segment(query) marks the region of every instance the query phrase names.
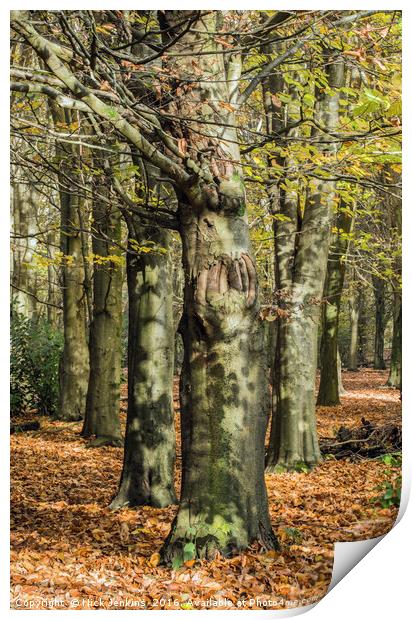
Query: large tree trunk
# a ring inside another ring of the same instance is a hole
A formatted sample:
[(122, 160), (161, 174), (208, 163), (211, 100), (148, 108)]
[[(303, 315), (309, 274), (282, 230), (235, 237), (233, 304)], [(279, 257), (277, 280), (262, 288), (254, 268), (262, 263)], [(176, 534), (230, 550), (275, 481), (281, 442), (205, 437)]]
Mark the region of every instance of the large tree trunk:
[[(270, 441), (266, 461), (268, 471), (279, 471), (313, 467), (320, 461), (320, 454), (316, 430), (315, 403), (315, 388), (317, 361), (317, 343), (321, 301), (326, 272), (331, 223), (336, 194), (334, 181), (313, 179), (308, 189), (303, 217), (296, 194), (282, 190), (280, 197), (280, 210), (284, 217), (275, 222), (275, 250), (277, 258), (277, 296), (279, 322), (274, 379), (274, 395)], [(319, 124), (333, 132), (339, 117), (339, 93), (331, 92), (317, 92), (315, 115)], [(344, 76), (343, 63), (338, 59), (327, 64), (328, 85), (333, 89), (342, 87)], [(319, 147), (325, 156), (333, 157), (337, 145), (324, 144)]]
[(90, 363), (90, 372), (86, 405), (86, 413), (82, 433), (83, 437), (95, 436), (90, 445), (94, 447), (105, 445), (122, 446), (119, 415), (120, 399), (121, 364), (122, 287), (123, 276), (120, 249), (121, 235), (120, 212), (103, 204), (95, 196), (93, 204), (92, 244), (94, 259), (93, 286), (93, 310), (89, 341)]
[(349, 243), (349, 234), (351, 230), (353, 221), (353, 214), (346, 205), (341, 206), (338, 213), (336, 225), (337, 231), (329, 253), (327, 271), (324, 290), (324, 297), (322, 309), (322, 331), (320, 351), (320, 381), (317, 404), (325, 406), (334, 406), (340, 404), (340, 386), (339, 382), (340, 372), (340, 362), (338, 358), (338, 340), (339, 316), (342, 292), (344, 283), (346, 262), (345, 258)]
[[(113, 510), (125, 506), (147, 505), (163, 507), (176, 502), (174, 487), (175, 435), (172, 392), (174, 363), (174, 328), (172, 304), (172, 265), (167, 232), (156, 228), (142, 228), (135, 224), (129, 231), (129, 244), (127, 256), (127, 276), (129, 299), (128, 370), (128, 406), (123, 469), (119, 489), (110, 506)], [(151, 248), (149, 253), (139, 252), (137, 245)]]
[[(59, 402), (57, 418), (67, 420), (78, 420), (84, 417), (89, 373), (89, 355), (86, 331), (86, 315), (84, 283), (84, 266), (80, 225), (80, 211), (83, 206), (83, 199), (79, 194), (72, 168), (78, 165), (78, 152), (59, 141), (56, 145), (56, 154), (59, 161), (59, 172), (58, 176), (61, 210), (60, 246), (63, 255), (61, 271), (62, 281), (64, 347), (60, 365), (60, 381)], [(60, 131), (72, 122), (71, 114), (51, 104), (56, 130)]]
[[(184, 52), (188, 49), (210, 53), (196, 57), (196, 71), (204, 77), (200, 83), (190, 83), (193, 72), (192, 58), (185, 55), (170, 62), (182, 79), (181, 96), (171, 113), (194, 119), (184, 130), (182, 139), (187, 146), (190, 166), (201, 171), (200, 183), (182, 193), (179, 210), (185, 278), (184, 313), (181, 323), (185, 350), (181, 381), (182, 483), (179, 509), (162, 551), (163, 560), (168, 564), (198, 557), (213, 558), (216, 552), (228, 555), (246, 547), (257, 539), (269, 549), (277, 544), (271, 529), (264, 477), (264, 439), (268, 410), (262, 325), (258, 316), (257, 278), (245, 212), (245, 194), (233, 108), (237, 91), (236, 81), (240, 72), (240, 56), (233, 55), (225, 68), (222, 49), (214, 34), (220, 27), (221, 12), (209, 12), (200, 17), (192, 31), (184, 35), (177, 46)], [(164, 28), (181, 20), (181, 12), (165, 12)], [(228, 106), (217, 106), (221, 101)]]
[(181, 498), (179, 511), (163, 551), (164, 560), (183, 559), (189, 547), (193, 557), (213, 557), (216, 551), (228, 554), (247, 547), (254, 540), (259, 540), (269, 548), (275, 545), (267, 508), (267, 497), (264, 479), (264, 440), (268, 411), (266, 361), (263, 352), (263, 327), (258, 318), (257, 279), (245, 217), (205, 208), (193, 213), (190, 209), (182, 209), (183, 227), (183, 259), (186, 278), (183, 329), (185, 352), (181, 379), (182, 453), (183, 462)]
[(372, 279), (374, 289), (375, 305), (375, 326), (374, 349), (374, 362), (373, 367), (378, 370), (382, 370), (386, 368), (384, 357), (385, 325), (385, 282), (382, 278), (374, 277)]

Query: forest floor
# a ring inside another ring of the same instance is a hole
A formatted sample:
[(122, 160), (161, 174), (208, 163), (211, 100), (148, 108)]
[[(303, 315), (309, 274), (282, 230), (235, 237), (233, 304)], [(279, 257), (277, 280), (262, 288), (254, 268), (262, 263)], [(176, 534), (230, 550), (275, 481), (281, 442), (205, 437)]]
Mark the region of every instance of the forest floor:
[[(383, 507), (379, 501), (384, 483), (392, 484), (400, 473), (398, 468), (383, 462), (382, 458), (351, 460), (327, 459), (310, 473), (271, 474), (266, 477), (273, 526), (282, 544), (281, 552), (264, 552), (256, 547), (233, 559), (218, 559), (210, 563), (202, 561), (174, 570), (160, 566), (158, 552), (167, 534), (177, 506), (164, 509), (144, 507), (113, 513), (106, 508), (117, 488), (122, 465), (122, 450), (114, 448), (86, 449), (86, 442), (79, 437), (80, 423), (55, 422), (40, 417), (41, 430), (14, 434), (11, 439), (12, 475), (11, 558), (12, 608), (203, 609), (229, 608), (258, 609), (296, 607), (314, 602), (326, 593), (331, 578), (334, 542), (362, 540), (382, 535), (391, 529), (397, 513), (396, 506)], [(384, 371), (363, 370), (343, 373), (344, 386), (348, 392), (338, 407), (318, 409), (318, 425), (320, 437), (333, 437), (341, 425), (352, 427), (360, 426), (362, 417), (377, 425), (401, 423), (401, 406), (398, 390), (383, 389), (388, 374)]]

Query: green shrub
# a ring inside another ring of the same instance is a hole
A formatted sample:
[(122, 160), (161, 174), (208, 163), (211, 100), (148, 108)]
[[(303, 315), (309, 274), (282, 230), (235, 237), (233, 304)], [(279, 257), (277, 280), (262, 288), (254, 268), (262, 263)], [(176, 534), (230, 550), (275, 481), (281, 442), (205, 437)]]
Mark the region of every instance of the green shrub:
[(385, 508), (389, 508), (393, 506), (399, 507), (401, 498), (401, 476), (399, 476), (392, 482), (387, 481), (378, 486), (379, 491), (380, 489), (381, 495), (374, 499), (374, 503), (380, 507)]
[[(375, 504), (382, 508), (389, 508), (392, 506), (400, 507), (402, 484), (401, 470), (402, 464), (402, 454), (399, 452), (385, 454), (379, 458), (386, 465), (392, 468), (384, 471), (385, 475), (392, 478), (391, 481), (387, 480), (378, 486), (377, 489), (380, 493), (379, 496), (372, 500)], [(396, 476), (394, 478), (394, 469), (397, 470)]]
[(28, 349), (29, 340), (28, 336), (29, 328), (29, 320), (18, 314), (13, 312), (11, 316), (11, 344), (10, 367), (10, 391), (11, 415), (17, 415), (24, 412), (30, 407), (32, 400), (31, 390), (28, 379), (29, 372), (28, 371), (29, 358)]
[(10, 362), (11, 404), (11, 415), (24, 414), (29, 409), (35, 409), (42, 415), (52, 415), (56, 412), (58, 401), (59, 377), (59, 363), (63, 346), (63, 335), (43, 319), (37, 320), (28, 319), (13, 310), (11, 320), (11, 358)]

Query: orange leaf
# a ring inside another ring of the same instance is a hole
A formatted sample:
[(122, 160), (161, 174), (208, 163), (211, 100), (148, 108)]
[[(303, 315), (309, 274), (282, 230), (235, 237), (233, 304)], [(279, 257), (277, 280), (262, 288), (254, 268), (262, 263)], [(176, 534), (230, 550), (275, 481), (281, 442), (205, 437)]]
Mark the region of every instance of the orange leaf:
[(155, 567), (158, 566), (159, 563), (161, 558), (160, 559), (160, 555), (158, 552), (154, 552), (148, 561), (148, 563), (151, 567)]

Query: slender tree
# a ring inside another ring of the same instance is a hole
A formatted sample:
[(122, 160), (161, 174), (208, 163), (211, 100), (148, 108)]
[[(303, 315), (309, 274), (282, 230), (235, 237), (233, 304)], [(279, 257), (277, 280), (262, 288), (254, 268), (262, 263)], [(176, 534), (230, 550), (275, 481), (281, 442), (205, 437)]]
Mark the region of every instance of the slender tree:
[(349, 307), (350, 329), (350, 339), (348, 363), (348, 370), (353, 371), (357, 371), (359, 362), (359, 322), (362, 300), (362, 291), (353, 278), (352, 279), (352, 285), (349, 294)]
[[(122, 294), (123, 272), (121, 258), (121, 230), (120, 211), (110, 203), (110, 189), (98, 175), (94, 181), (97, 186), (94, 191), (93, 200), (92, 246), (94, 267), (93, 276), (93, 307), (89, 341), (90, 363), (90, 372), (87, 395), (86, 412), (82, 433), (83, 437), (95, 436), (90, 445), (94, 447), (105, 445), (122, 446), (119, 415), (120, 399), (121, 361)], [(103, 192), (109, 203), (103, 203), (99, 198)]]
[(385, 281), (380, 277), (375, 276), (372, 279), (375, 303), (375, 324), (374, 347), (374, 360), (373, 365), (374, 369), (381, 370), (386, 368), (384, 357), (385, 327)]
[[(402, 292), (401, 275), (402, 271), (401, 256), (402, 207), (400, 191), (396, 190), (390, 201), (390, 221), (391, 243), (393, 250), (393, 272), (390, 283), (393, 293), (393, 321), (392, 344), (390, 367), (390, 371), (387, 383), (388, 387), (393, 387), (401, 389), (402, 385)], [(397, 176), (392, 173), (389, 176), (389, 181)]]
[[(331, 223), (336, 197), (335, 182), (320, 178), (310, 181), (303, 215), (300, 211), (296, 198), (291, 192), (280, 204), (280, 212), (284, 217), (276, 221), (275, 240), (275, 251), (277, 255), (277, 294), (279, 309), (279, 320), (276, 358), (275, 395), (275, 404), (273, 409), (270, 442), (266, 459), (268, 471), (279, 469), (294, 469), (302, 466), (311, 467), (319, 463), (320, 455), (316, 431), (315, 406), (315, 384), (317, 361), (317, 334), (320, 315), (320, 304), (326, 272)], [(326, 74), (328, 81), (328, 88), (316, 91), (315, 122), (333, 133), (339, 121), (339, 90), (344, 84), (344, 65), (341, 58), (332, 57), (325, 49)], [(332, 161), (336, 153), (336, 144), (325, 136), (319, 138), (321, 152)]]
[(15, 180), (12, 185), (12, 220), (14, 239), (13, 249), (12, 292), (12, 300), (16, 311), (29, 318), (35, 317), (37, 312), (36, 293), (35, 284), (31, 276), (30, 271), (33, 255), (33, 250), (36, 243), (34, 235), (36, 226), (33, 217), (35, 211), (36, 197), (32, 182), (23, 175), (21, 167), (13, 172), (20, 180)]
[[(83, 284), (85, 275), (80, 228), (80, 211), (83, 207), (82, 200), (74, 167), (79, 164), (79, 154), (77, 148), (57, 140), (56, 145), (56, 156), (58, 163), (58, 181), (61, 213), (60, 246), (62, 257), (61, 277), (62, 281), (63, 315), (64, 345), (60, 368), (60, 379), (59, 402), (57, 417), (66, 420), (78, 420), (84, 418), (89, 372), (89, 355), (86, 328), (86, 317), (85, 294)], [(72, 114), (51, 102), (51, 109), (57, 133), (65, 130), (73, 124)]]
[(317, 404), (327, 406), (332, 406), (340, 404), (340, 387), (339, 383), (340, 367), (340, 360), (338, 356), (338, 336), (340, 307), (346, 268), (346, 256), (349, 244), (349, 235), (352, 229), (354, 212), (349, 207), (341, 202), (338, 209), (336, 224), (337, 231), (334, 235), (329, 252), (327, 271), (324, 290), (324, 297), (322, 309), (322, 330), (320, 352), (320, 381)]
[(402, 312), (401, 297), (399, 293), (394, 293), (393, 310), (393, 325), (392, 348), (390, 366), (390, 372), (387, 383), (389, 387), (401, 388), (402, 378), (402, 372), (401, 368), (402, 360)]

